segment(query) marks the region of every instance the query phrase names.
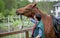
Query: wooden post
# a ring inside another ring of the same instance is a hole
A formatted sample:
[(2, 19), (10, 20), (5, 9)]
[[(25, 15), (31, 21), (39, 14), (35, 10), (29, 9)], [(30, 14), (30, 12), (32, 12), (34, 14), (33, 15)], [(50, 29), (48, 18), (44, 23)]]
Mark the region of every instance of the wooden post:
[(29, 38), (29, 34), (27, 30), (26, 33), (26, 38)]

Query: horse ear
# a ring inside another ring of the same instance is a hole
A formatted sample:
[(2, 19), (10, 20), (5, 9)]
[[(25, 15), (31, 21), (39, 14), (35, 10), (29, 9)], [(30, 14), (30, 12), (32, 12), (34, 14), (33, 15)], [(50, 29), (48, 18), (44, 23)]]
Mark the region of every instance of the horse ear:
[(34, 2), (32, 7), (34, 7), (38, 4), (35, 3)]

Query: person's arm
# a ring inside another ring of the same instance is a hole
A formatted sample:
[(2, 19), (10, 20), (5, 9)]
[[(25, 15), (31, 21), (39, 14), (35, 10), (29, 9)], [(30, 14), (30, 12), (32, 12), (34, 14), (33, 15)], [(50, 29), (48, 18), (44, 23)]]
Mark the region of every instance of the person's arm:
[(39, 29), (39, 33), (36, 38), (41, 38), (42, 36), (42, 31), (43, 30)]
[(39, 36), (42, 37), (42, 29), (39, 29)]
[(30, 17), (30, 21), (34, 23), (38, 22), (37, 21), (31, 18)]
[(38, 34), (36, 38), (40, 38), (40, 36)]

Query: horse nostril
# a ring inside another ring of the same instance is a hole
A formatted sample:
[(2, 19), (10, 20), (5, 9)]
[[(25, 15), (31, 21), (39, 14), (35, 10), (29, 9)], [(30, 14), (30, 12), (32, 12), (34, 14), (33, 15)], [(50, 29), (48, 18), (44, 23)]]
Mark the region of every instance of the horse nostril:
[(19, 15), (18, 11), (16, 11), (16, 14)]

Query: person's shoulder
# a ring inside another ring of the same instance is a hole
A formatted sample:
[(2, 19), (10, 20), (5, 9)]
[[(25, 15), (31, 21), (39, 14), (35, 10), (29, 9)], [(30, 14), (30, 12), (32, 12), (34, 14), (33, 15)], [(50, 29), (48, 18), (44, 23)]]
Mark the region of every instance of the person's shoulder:
[(38, 27), (41, 27), (43, 23), (42, 24), (42, 20), (40, 20), (38, 24)]
[(42, 23), (42, 19), (38, 22), (41, 23)]

